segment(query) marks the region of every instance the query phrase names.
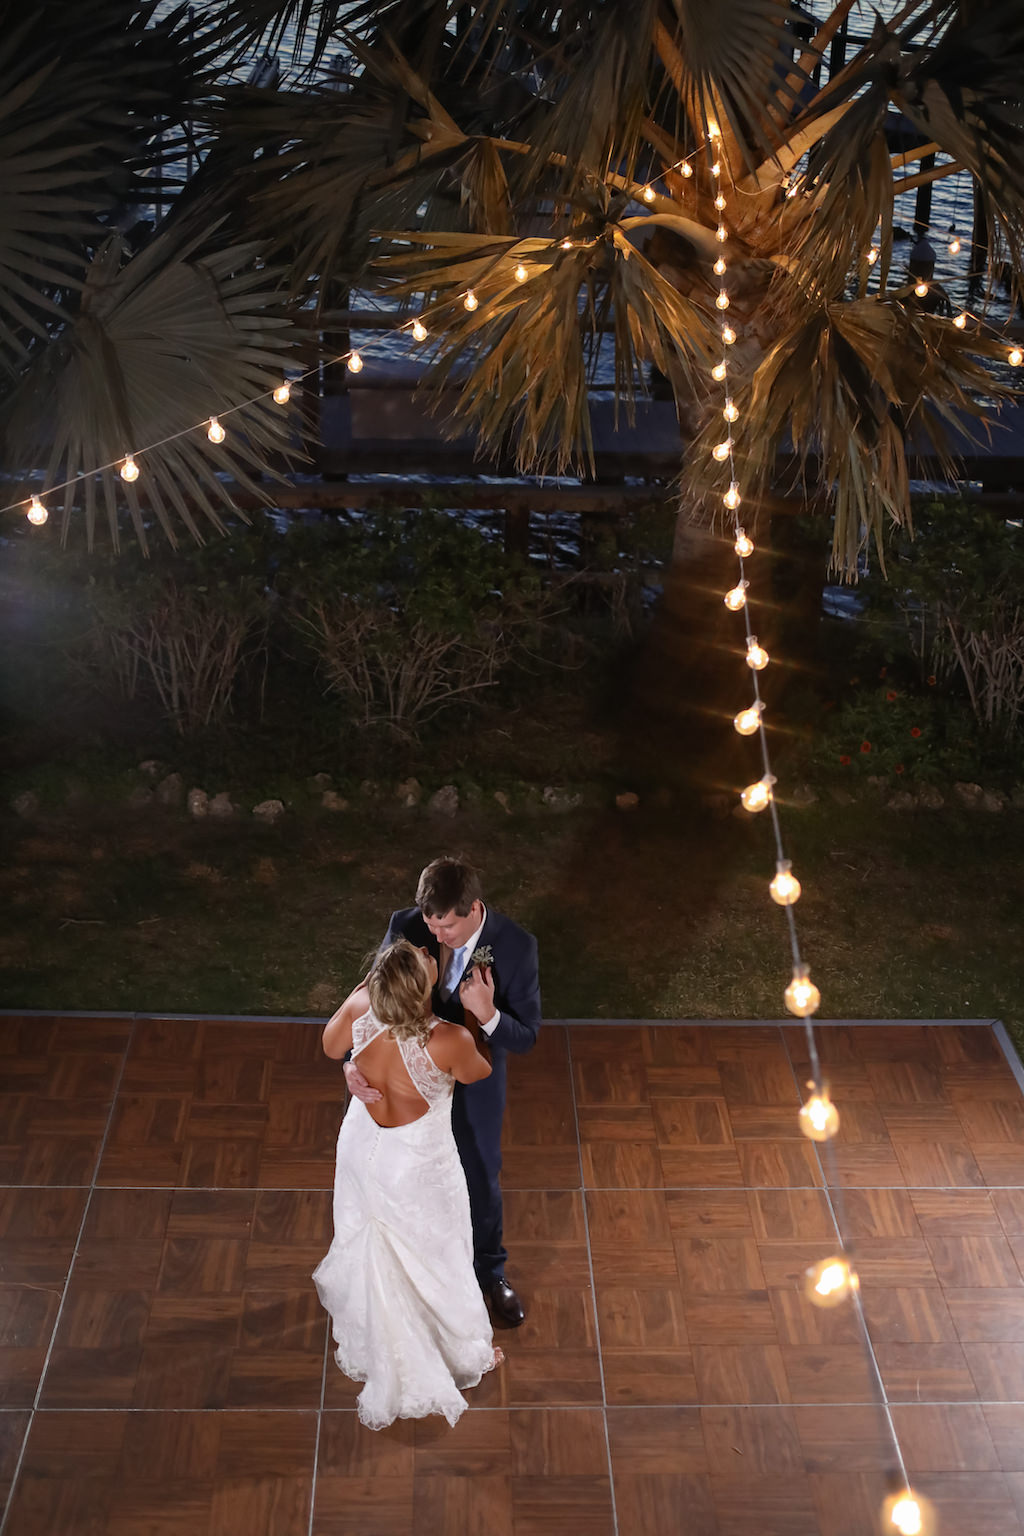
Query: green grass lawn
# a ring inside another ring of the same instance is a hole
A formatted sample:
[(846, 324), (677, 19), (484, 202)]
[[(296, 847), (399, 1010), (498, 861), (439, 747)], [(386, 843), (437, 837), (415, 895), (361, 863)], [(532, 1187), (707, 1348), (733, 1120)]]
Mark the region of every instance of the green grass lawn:
[[(0, 1004), (18, 1008), (326, 1015), (356, 980), (393, 907), (410, 903), (419, 867), (439, 851), (461, 850), (483, 869), (488, 897), (540, 937), (545, 1012), (551, 1017), (779, 1017), (790, 964), (784, 915), (767, 897), (775, 857), (766, 817), (715, 819), (706, 811), (676, 809), (507, 814), (489, 802), (449, 823), (373, 803), (341, 815), (297, 814), (275, 827), (193, 821), (169, 811), (68, 813), (12, 827), (0, 888), (7, 918), (0, 944)], [(822, 1017), (1002, 1017), (1019, 1042), (1024, 1036), (1024, 965), (1021, 958), (1020, 914), (1024, 897), (1024, 814), (892, 812), (867, 802), (841, 808), (826, 800), (805, 809), (782, 810), (790, 854), (805, 891), (796, 911), (802, 947), (823, 995)]]

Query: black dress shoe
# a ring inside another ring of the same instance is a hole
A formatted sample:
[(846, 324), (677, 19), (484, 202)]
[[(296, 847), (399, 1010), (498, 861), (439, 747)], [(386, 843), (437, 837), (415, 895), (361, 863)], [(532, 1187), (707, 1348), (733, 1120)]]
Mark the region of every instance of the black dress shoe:
[(509, 1327), (519, 1327), (525, 1320), (525, 1310), (516, 1292), (504, 1277), (497, 1277), (489, 1283), (485, 1292), (496, 1318)]

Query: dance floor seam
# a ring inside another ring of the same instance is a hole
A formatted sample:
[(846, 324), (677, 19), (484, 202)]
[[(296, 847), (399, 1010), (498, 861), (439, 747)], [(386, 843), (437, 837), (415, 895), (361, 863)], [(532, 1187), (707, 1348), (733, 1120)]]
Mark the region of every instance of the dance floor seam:
[[(913, 1480), (937, 1507), (941, 1533), (1024, 1533), (1024, 1105), (1019, 1068), (996, 1021), (843, 1023), (820, 1029), (821, 1052), (842, 1119), (833, 1162), (800, 1136), (795, 1117), (808, 1068), (803, 1028), (785, 1023), (547, 1023), (532, 1054), (511, 1060), (504, 1168), (509, 1274), (529, 1306), (526, 1326), (498, 1334), (508, 1361), (468, 1396), (470, 1408), (454, 1431), (441, 1420), (403, 1421), (374, 1435), (354, 1415), (357, 1386), (338, 1373), (309, 1273), (329, 1244), (334, 1147), (343, 1099), (339, 1068), (321, 1057), (316, 1021), (0, 1015), (0, 1500), (2, 1536), (409, 1536), (493, 1532), (501, 1536), (675, 1536), (861, 1536), (874, 1530), (893, 1464), (890, 1412)], [(838, 1230), (853, 1247), (871, 1346), (866, 1353), (852, 1306), (822, 1312), (805, 1301), (803, 1271), (836, 1248)]]

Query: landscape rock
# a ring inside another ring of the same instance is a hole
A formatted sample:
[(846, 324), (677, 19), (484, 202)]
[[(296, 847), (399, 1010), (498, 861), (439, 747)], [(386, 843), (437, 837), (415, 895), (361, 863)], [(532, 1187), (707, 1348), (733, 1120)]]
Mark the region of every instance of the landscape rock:
[(883, 792), (887, 790), (889, 785), (889, 780), (885, 775), (867, 775), (866, 783), (877, 792)]
[(511, 804), (508, 796), (506, 792), (502, 790), (496, 790), (493, 795), (494, 801), (504, 810), (506, 814), (512, 814)]
[(139, 785), (132, 790), (127, 799), (128, 806), (134, 809), (142, 809), (154, 804), (154, 790), (144, 785)]
[(918, 803), (916, 795), (906, 791), (900, 791), (893, 794), (886, 802), (887, 808), (895, 810), (905, 810), (914, 809)]
[(164, 777), (158, 784), (156, 790), (157, 800), (163, 805), (172, 807), (181, 805), (184, 798), (184, 784), (181, 774), (175, 772)]
[(410, 777), (397, 784), (396, 795), (401, 805), (405, 808), (413, 808), (421, 803), (423, 796), (423, 790), (419, 781), (414, 777)]
[(208, 812), (211, 817), (228, 818), (235, 816), (237, 808), (231, 799), (228, 792), (220, 792), (210, 799), (208, 805)]
[(459, 807), (459, 795), (457, 787), (451, 783), (437, 790), (430, 798), (428, 802), (428, 808), (432, 813), (452, 817), (458, 813)]
[(359, 790), (360, 794), (366, 798), (378, 798), (381, 792), (381, 787), (378, 781), (370, 779), (365, 779), (360, 783)]
[(197, 820), (207, 816), (209, 809), (209, 798), (206, 792), (200, 788), (193, 788), (188, 792), (187, 801), (188, 814)]
[(618, 809), (624, 811), (636, 809), (639, 805), (639, 797), (634, 791), (620, 792), (615, 797), (615, 804)]
[(833, 786), (829, 788), (830, 798), (838, 805), (846, 807), (855, 803), (855, 797), (853, 793), (847, 789), (841, 786)]
[(971, 809), (980, 809), (984, 792), (979, 784), (964, 782), (956, 782), (953, 787), (957, 797), (964, 806)]
[(21, 793), (11, 801), (11, 807), (15, 814), (25, 819), (31, 818), (38, 812), (40, 803), (38, 795), (34, 791), (29, 790)]
[(308, 788), (314, 792), (323, 792), (331, 789), (333, 785), (333, 780), (331, 775), (325, 772), (319, 772), (309, 777), (307, 781)]
[(549, 785), (543, 789), (541, 798), (544, 805), (550, 810), (557, 813), (564, 813), (579, 808), (584, 800), (581, 793), (570, 791), (563, 787), (558, 787)]
[(1002, 812), (1006, 805), (1006, 797), (1001, 792), (985, 790), (982, 795), (980, 805), (981, 809), (994, 813)]
[(271, 798), (262, 801), (252, 808), (253, 817), (265, 824), (271, 825), (277, 822), (285, 813), (285, 806), (280, 799)]
[(795, 786), (791, 792), (786, 798), (788, 803), (795, 806), (807, 806), (817, 803), (819, 796), (812, 786), (807, 783), (803, 783)]
[(324, 791), (321, 800), (321, 805), (324, 809), (332, 811), (346, 811), (349, 807), (349, 801), (333, 790), (329, 789)]
[(154, 759), (149, 759), (141, 762), (137, 765), (138, 771), (150, 778), (155, 780), (163, 771), (165, 765), (159, 761)]
[(931, 810), (938, 810), (943, 808), (945, 804), (945, 798), (939, 789), (933, 785), (926, 785), (921, 787), (918, 793), (918, 802), (921, 808)]

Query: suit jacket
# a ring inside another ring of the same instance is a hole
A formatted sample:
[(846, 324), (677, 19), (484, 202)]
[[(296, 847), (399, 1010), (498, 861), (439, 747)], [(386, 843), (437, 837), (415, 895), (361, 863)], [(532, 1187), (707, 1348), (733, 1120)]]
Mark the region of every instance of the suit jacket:
[[(492, 971), (495, 987), (495, 1006), (500, 1012), (500, 1020), (488, 1038), (492, 1054), (525, 1053), (534, 1046), (541, 1021), (537, 942), (534, 936), (507, 917), (487, 907), (486, 919), (476, 947), (490, 946), (494, 959)], [(438, 962), (440, 980), (450, 951), (443, 949), (431, 933), (418, 908), (413, 907), (392, 913), (384, 945), (404, 937), (418, 947), (426, 947)], [(464, 1013), (457, 990), (446, 1000), (435, 987), (433, 1003), (437, 1017), (456, 1023), (464, 1023)]]

